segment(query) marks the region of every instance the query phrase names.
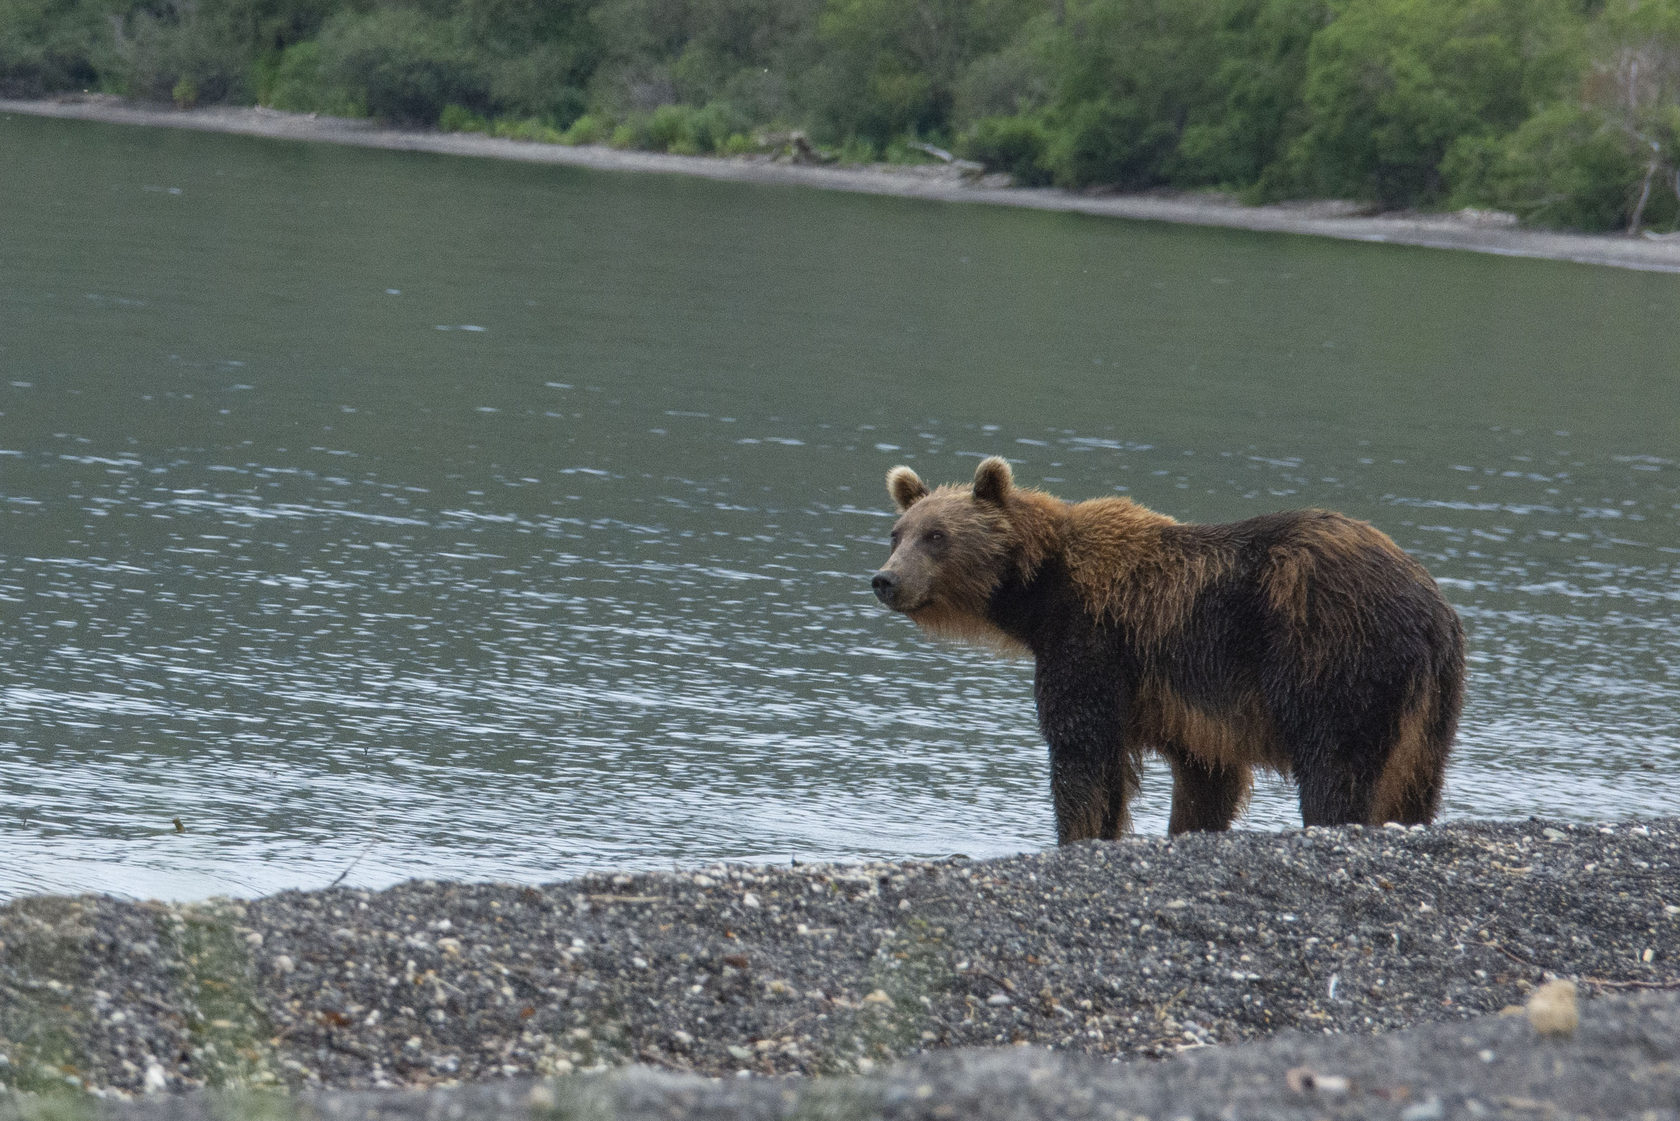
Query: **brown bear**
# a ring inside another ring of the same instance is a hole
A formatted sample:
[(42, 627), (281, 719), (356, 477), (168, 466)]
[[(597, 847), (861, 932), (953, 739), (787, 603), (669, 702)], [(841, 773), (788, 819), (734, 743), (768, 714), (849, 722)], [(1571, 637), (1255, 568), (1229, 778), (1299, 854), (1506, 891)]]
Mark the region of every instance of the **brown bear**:
[(1017, 488), (1003, 458), (980, 462), (971, 485), (930, 488), (907, 466), (893, 467), (886, 484), (900, 514), (891, 534), (891, 555), (872, 580), (878, 599), (931, 633), (984, 642), (1034, 658), (1036, 710), (1051, 758), (1051, 787), (1060, 844), (1124, 833), (1143, 751), (1163, 755), (1175, 774), (1169, 832), (1225, 829), (1245, 805), (1255, 765), (1294, 777), (1304, 824), (1430, 822), (1436, 812), (1463, 697), (1464, 641), (1459, 619), (1422, 566), (1371, 525), (1323, 509), (1275, 513), (1229, 524), (1183, 524), (1120, 496), (1069, 504), (1039, 490)]

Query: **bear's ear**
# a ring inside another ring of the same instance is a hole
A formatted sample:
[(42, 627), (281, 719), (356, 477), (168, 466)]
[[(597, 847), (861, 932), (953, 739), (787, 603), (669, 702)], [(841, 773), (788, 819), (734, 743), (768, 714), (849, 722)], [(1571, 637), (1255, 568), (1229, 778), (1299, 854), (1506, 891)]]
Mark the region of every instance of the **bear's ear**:
[(973, 494), (977, 500), (1000, 504), (1004, 501), (1012, 486), (1012, 472), (1006, 460), (1000, 457), (994, 456), (982, 461), (977, 467), (973, 483)]
[(928, 488), (914, 471), (907, 466), (899, 465), (889, 471), (886, 478), (888, 491), (895, 503), (899, 512), (903, 512), (930, 492)]

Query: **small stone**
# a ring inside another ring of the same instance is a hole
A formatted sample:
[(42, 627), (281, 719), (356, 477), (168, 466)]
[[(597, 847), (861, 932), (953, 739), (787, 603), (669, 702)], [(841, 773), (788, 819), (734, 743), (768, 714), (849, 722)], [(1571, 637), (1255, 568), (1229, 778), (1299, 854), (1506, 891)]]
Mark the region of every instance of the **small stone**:
[(1566, 980), (1555, 980), (1542, 985), (1531, 994), (1525, 1007), (1528, 1019), (1538, 1033), (1545, 1036), (1562, 1037), (1572, 1035), (1578, 1025), (1577, 992), (1573, 982)]
[(867, 994), (863, 999), (863, 1003), (890, 1006), (894, 1004), (892, 999), (883, 989), (876, 989)]
[(142, 1085), (143, 1092), (147, 1094), (155, 1094), (163, 1092), (168, 1088), (167, 1077), (161, 1065), (154, 1060), (148, 1063), (144, 1073)]
[(1437, 1121), (1444, 1116), (1444, 1109), (1441, 1101), (1437, 1096), (1431, 1095), (1422, 1101), (1406, 1107), (1399, 1114), (1400, 1121)]
[(1286, 1086), (1295, 1093), (1318, 1093), (1333, 1096), (1346, 1095), (1351, 1088), (1351, 1080), (1344, 1076), (1319, 1074), (1306, 1066), (1290, 1068), (1285, 1075)]
[(744, 1062), (754, 1059), (754, 1052), (748, 1048), (738, 1045), (728, 1045), (726, 1049), (731, 1056), (737, 1060)]
[(987, 1004), (993, 1006), (999, 1007), (1011, 1005), (1013, 1001), (1007, 994), (1000, 992), (994, 994), (987, 999)]
[(758, 897), (755, 893), (749, 891), (743, 894), (741, 901), (744, 906), (753, 909), (757, 909), (761, 907), (761, 903)]
[(283, 954), (279, 954), (273, 960), (273, 966), (276, 972), (283, 974), (289, 974), (295, 971), (296, 966), (294, 961), (289, 955)]

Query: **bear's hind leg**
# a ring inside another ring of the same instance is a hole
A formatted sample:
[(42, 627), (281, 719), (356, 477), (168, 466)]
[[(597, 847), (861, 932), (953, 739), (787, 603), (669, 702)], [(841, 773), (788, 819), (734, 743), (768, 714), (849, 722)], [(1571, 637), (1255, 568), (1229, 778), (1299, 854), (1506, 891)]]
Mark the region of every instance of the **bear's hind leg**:
[(1450, 744), (1458, 713), (1457, 698), (1449, 691), (1445, 705), (1433, 697), (1415, 705), (1401, 721), (1396, 744), (1385, 760), (1371, 808), (1371, 823), (1394, 822), (1406, 824), (1427, 824), (1433, 821), (1440, 801)]
[(1369, 823), (1373, 776), (1356, 773), (1353, 768), (1334, 764), (1315, 768), (1305, 774), (1298, 774), (1301, 814), (1303, 826), (1326, 826)]
[(1276, 710), (1277, 727), (1298, 791), (1302, 822), (1306, 827), (1370, 823), (1375, 789), (1384, 764), (1392, 749), (1395, 706), (1361, 702), (1357, 699), (1369, 695), (1371, 687), (1350, 673), (1345, 679), (1314, 694), (1297, 693)]
[(1174, 835), (1189, 831), (1220, 831), (1227, 830), (1248, 799), (1252, 780), (1249, 767), (1209, 764), (1191, 755), (1176, 751), (1166, 754), (1173, 768), (1174, 784), (1169, 833)]

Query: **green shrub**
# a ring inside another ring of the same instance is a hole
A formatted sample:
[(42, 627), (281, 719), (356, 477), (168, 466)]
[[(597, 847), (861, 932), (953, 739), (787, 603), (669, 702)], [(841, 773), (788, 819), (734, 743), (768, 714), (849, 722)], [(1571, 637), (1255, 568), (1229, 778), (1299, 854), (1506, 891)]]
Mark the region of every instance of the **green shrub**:
[(445, 132), (470, 132), (487, 133), (491, 131), (491, 125), (485, 117), (459, 105), (452, 104), (445, 106), (438, 120), (438, 128)]
[(1039, 117), (1019, 116), (986, 117), (976, 122), (958, 145), (959, 153), (984, 165), (987, 169), (1008, 173), (1018, 186), (1044, 186), (1051, 182), (1051, 173), (1046, 161), (1050, 141), (1043, 122)]
[(90, 88), (100, 84), (102, 73), (115, 64), (108, 32), (102, 14), (94, 5), (70, 0), (0, 0), (0, 97), (36, 97), (56, 91)]
[(1123, 189), (1140, 189), (1159, 184), (1162, 178), (1162, 164), (1171, 154), (1177, 137), (1171, 122), (1152, 119), (1134, 99), (1121, 99), (1079, 103), (1054, 123), (1045, 160), (1056, 184), (1064, 187), (1111, 186)]
[(750, 124), (741, 114), (726, 104), (715, 102), (702, 107), (677, 104), (662, 104), (649, 113), (632, 115), (626, 123), (629, 130), (629, 147), (690, 155), (711, 153), (724, 147), (731, 135), (744, 132)]
[(487, 82), (480, 62), (460, 43), (451, 25), (412, 8), (380, 8), (363, 15), (341, 14), (326, 22), (320, 38), (320, 69), (326, 81), (362, 101), (372, 115), (400, 124), (430, 125), (437, 121), (446, 106), (452, 104), (477, 111), (489, 107)]
[(481, 57), (485, 57), (489, 96), (499, 112), (546, 120), (561, 128), (568, 126), (587, 109), (587, 96), (579, 84), (577, 51), (565, 43), (536, 43), (520, 54), (505, 58), (484, 56), (481, 44), (474, 42), (470, 47)]
[(1574, 17), (1560, 0), (1527, 0), (1518, 6), (1494, 0), (1360, 0), (1346, 5), (1312, 40), (1301, 90), (1306, 124), (1291, 153), (1305, 188), (1314, 193), (1362, 196), (1393, 208), (1439, 201), (1445, 188), (1440, 166), (1448, 151), (1466, 137), (1501, 135), (1523, 123), (1535, 104), (1554, 99), (1571, 84), (1560, 58)]
[(729, 156), (740, 156), (752, 154), (761, 150), (761, 146), (748, 134), (744, 132), (737, 132), (729, 135), (718, 150), (721, 154)]
[(872, 163), (881, 159), (881, 149), (866, 136), (852, 136), (843, 143), (836, 154), (836, 161), (843, 164), (859, 165)]
[(562, 143), (563, 136), (561, 132), (545, 122), (533, 118), (497, 120), (491, 129), (491, 135), (501, 138), (540, 143)]
[(111, 25), (117, 62), (111, 75), (115, 86), (134, 97), (154, 101), (173, 100), (176, 88), (195, 92), (195, 102), (243, 101), (250, 96), (249, 82), (256, 56), (245, 13), (236, 0), (164, 0), (156, 4), (132, 7), (123, 17), (112, 16)]
[(1038, 110), (1048, 103), (1052, 90), (1052, 73), (1040, 52), (1029, 49), (1026, 45), (1018, 45), (1010, 49), (977, 58), (965, 68), (957, 84), (955, 94), (955, 115), (958, 121), (977, 124), (984, 119), (1013, 117)]
[(687, 106), (669, 104), (659, 106), (651, 113), (640, 118), (636, 146), (647, 150), (689, 152), (694, 148), (691, 120), (693, 110)]
[(608, 123), (593, 115), (585, 114), (575, 119), (562, 135), (561, 142), (570, 145), (592, 145), (606, 143), (611, 133)]
[(719, 101), (713, 101), (691, 113), (689, 126), (691, 138), (697, 150), (705, 154), (723, 150), (732, 136), (745, 133), (751, 126), (752, 122), (731, 104)]
[[(1591, 109), (1573, 104), (1561, 104), (1535, 115), (1504, 139), (1456, 144), (1442, 167), (1453, 188), (1453, 200), (1462, 204), (1481, 202), (1515, 213), (1524, 221), (1545, 226), (1600, 231), (1626, 226), (1647, 166), (1634, 141)], [(1661, 203), (1645, 216), (1655, 222), (1672, 215), (1672, 206)]]

